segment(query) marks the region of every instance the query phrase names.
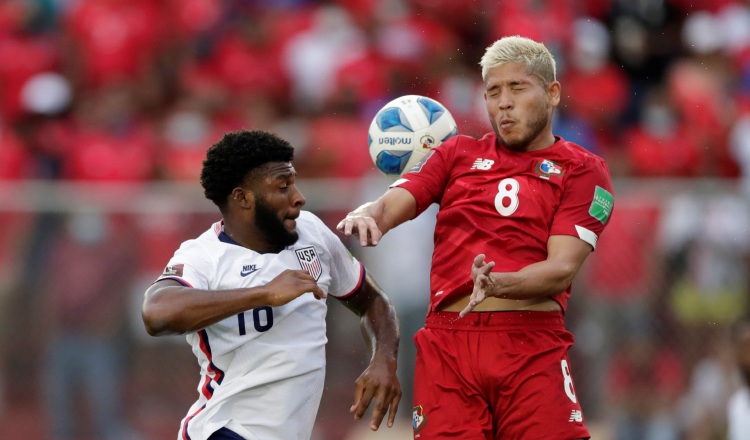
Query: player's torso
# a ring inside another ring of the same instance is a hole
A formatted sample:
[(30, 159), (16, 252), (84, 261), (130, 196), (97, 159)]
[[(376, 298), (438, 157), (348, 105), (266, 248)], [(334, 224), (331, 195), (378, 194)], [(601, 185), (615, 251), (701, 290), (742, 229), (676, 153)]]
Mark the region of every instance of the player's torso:
[[(496, 271), (516, 271), (529, 264), (545, 259), (550, 228), (563, 195), (566, 169), (574, 164), (564, 148), (551, 147), (535, 153), (514, 153), (496, 146), (485, 139), (470, 148), (457, 148), (451, 166), (452, 172), (441, 199), (435, 232), (435, 251), (433, 257), (433, 291), (456, 289), (456, 281), (470, 281), (469, 270), (474, 257), (483, 252), (489, 261), (496, 261)], [(463, 288), (472, 291), (466, 283)]]
[[(252, 370), (269, 368), (277, 370), (280, 374), (289, 369), (300, 368), (306, 370), (322, 367), (324, 363), (324, 346), (327, 340), (325, 323), (326, 305), (325, 300), (318, 300), (309, 292), (284, 305), (276, 307), (264, 306), (254, 308), (225, 319), (206, 328), (204, 334), (197, 333), (187, 336), (203, 368), (208, 368), (209, 360), (230, 375), (241, 375)], [(216, 265), (209, 281), (209, 290), (219, 290), (256, 287), (267, 284), (285, 270), (307, 270), (315, 277), (321, 289), (327, 292), (331, 282), (328, 251), (314, 234), (309, 233), (302, 227), (298, 227), (300, 240), (277, 254), (260, 254), (240, 246), (221, 242), (211, 242), (212, 252), (216, 253)]]

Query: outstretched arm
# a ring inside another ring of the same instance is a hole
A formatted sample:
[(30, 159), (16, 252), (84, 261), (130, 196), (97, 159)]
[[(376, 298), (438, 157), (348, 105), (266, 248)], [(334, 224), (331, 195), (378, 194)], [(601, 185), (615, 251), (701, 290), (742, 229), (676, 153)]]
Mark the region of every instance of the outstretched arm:
[(417, 205), (416, 200), (410, 192), (402, 188), (394, 187), (388, 189), (381, 197), (374, 201), (362, 205), (350, 213), (337, 225), (336, 229), (346, 236), (357, 235), (362, 246), (373, 246), (377, 245), (382, 236), (391, 229), (406, 221), (413, 219), (417, 214)]
[(576, 237), (564, 235), (556, 235), (550, 237), (548, 241), (548, 256), (546, 260), (529, 265), (516, 272), (491, 272), (496, 262), (486, 262), (483, 254), (476, 256), (471, 269), (474, 286), (470, 301), (466, 308), (460, 312), (460, 316), (464, 316), (486, 298), (490, 296), (513, 299), (527, 299), (552, 295), (563, 292), (569, 287), (585, 260), (592, 250), (590, 245)]
[(397, 356), (400, 334), (395, 308), (368, 272), (362, 290), (349, 298), (343, 299), (342, 303), (360, 317), (360, 328), (364, 338), (372, 353), (370, 364), (355, 382), (354, 402), (350, 410), (357, 420), (363, 416), (373, 398), (375, 402), (369, 427), (374, 431), (378, 429), (385, 415), (389, 413), (387, 426), (392, 428), (402, 393), (396, 373), (397, 367)]
[(325, 298), (326, 294), (316, 283), (315, 278), (301, 270), (285, 270), (270, 282), (262, 286), (209, 292), (204, 290), (186, 287), (174, 280), (166, 279), (158, 281), (149, 287), (145, 293), (142, 308), (142, 316), (147, 332), (153, 336), (189, 333), (206, 327), (228, 317), (253, 308), (266, 305), (277, 306), (285, 304), (307, 292), (311, 292), (318, 299)]

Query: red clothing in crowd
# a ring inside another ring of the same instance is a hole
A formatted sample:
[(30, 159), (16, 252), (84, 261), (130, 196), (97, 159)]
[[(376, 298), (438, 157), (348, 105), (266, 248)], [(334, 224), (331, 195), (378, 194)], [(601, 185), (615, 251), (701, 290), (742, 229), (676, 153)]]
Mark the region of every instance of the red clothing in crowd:
[(158, 53), (161, 32), (164, 28), (162, 12), (156, 0), (99, 0), (75, 3), (67, 18), (66, 27), (77, 51), (76, 56), (81, 67), (84, 81), (87, 85), (95, 87), (100, 85), (138, 77), (143, 72), (150, 68)]

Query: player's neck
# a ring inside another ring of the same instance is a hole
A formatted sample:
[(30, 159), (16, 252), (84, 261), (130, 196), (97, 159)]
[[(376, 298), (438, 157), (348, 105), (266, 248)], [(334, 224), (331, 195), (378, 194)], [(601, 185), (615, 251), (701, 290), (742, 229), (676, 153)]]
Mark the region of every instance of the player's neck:
[(225, 222), (223, 228), (223, 232), (233, 241), (238, 245), (249, 249), (259, 253), (277, 253), (283, 250), (283, 246), (268, 243), (264, 240), (258, 238), (264, 235), (252, 226), (245, 225), (242, 227), (238, 227), (232, 223)]
[(527, 152), (539, 151), (550, 147), (556, 142), (556, 138), (554, 136), (551, 131), (539, 136), (530, 143), (525, 150)]

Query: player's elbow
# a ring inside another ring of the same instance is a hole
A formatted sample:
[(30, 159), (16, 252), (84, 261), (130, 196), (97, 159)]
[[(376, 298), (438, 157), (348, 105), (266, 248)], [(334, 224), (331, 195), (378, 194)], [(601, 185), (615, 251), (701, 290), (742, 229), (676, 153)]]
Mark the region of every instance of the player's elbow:
[(166, 320), (158, 316), (158, 314), (154, 312), (152, 308), (146, 307), (144, 306), (141, 313), (143, 322), (147, 333), (151, 336), (159, 336), (167, 333), (167, 329)]
[(560, 264), (558, 268), (556, 275), (554, 278), (554, 286), (551, 290), (557, 293), (564, 291), (571, 285), (577, 273), (580, 266), (573, 264)]
[(142, 308), (141, 315), (147, 333), (151, 336), (160, 336), (178, 334), (183, 333), (174, 325), (174, 318), (165, 312), (164, 308), (145, 302)]

